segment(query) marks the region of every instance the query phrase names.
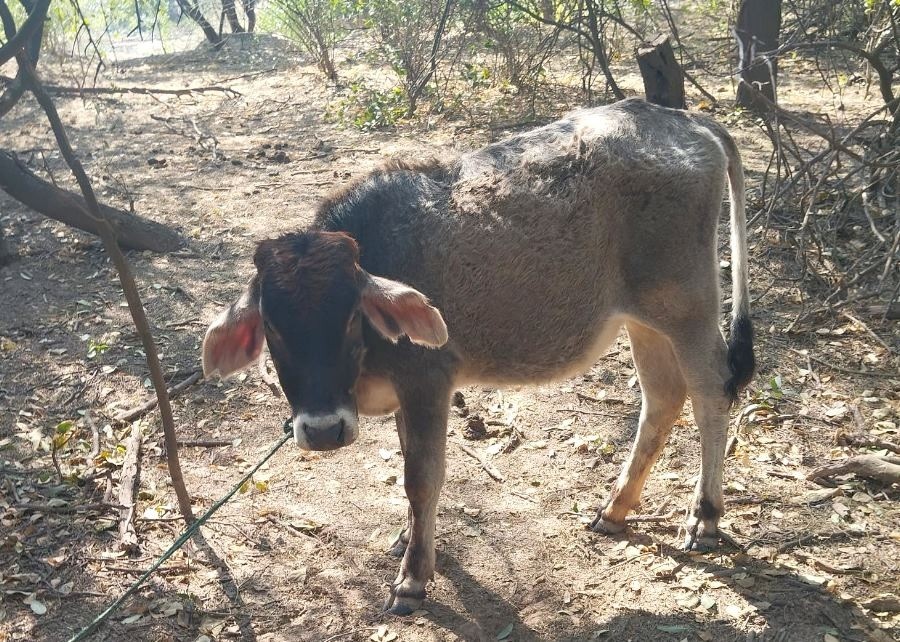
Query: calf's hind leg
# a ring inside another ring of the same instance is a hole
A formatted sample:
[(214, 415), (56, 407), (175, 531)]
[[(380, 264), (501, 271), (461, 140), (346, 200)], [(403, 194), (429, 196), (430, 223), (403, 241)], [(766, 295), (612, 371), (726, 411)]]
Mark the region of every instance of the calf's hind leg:
[(642, 490), (648, 475), (668, 439), (674, 422), (682, 409), (686, 394), (686, 385), (670, 341), (663, 334), (634, 321), (628, 321), (626, 326), (642, 392), (642, 405), (637, 435), (629, 457), (624, 465), (607, 504), (599, 510), (590, 527), (593, 531), (609, 533), (619, 532), (623, 529), (626, 515), (639, 501)]
[(701, 470), (687, 517), (684, 548), (688, 550), (710, 550), (718, 545), (718, 522), (723, 512), (723, 473), (731, 400), (725, 388), (730, 376), (727, 359), (727, 346), (718, 327), (711, 322), (705, 326), (697, 324), (692, 333), (679, 334), (682, 340), (673, 341), (677, 357), (683, 371), (692, 403), (694, 418), (700, 433), (701, 457)]

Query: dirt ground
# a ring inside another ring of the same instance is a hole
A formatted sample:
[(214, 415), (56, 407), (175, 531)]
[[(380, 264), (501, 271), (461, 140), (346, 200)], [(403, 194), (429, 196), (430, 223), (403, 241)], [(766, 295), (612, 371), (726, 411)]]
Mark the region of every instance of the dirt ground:
[[(468, 388), (451, 418), (447, 477), (438, 514), (438, 566), (424, 609), (404, 619), (379, 614), (399, 562), (385, 551), (407, 514), (398, 441), (391, 418), (364, 419), (358, 443), (340, 451), (312, 454), (288, 444), (203, 528), (203, 537), (180, 549), (92, 640), (403, 640), (685, 640), (806, 642), (898, 639), (899, 489), (846, 476), (831, 490), (804, 480), (812, 468), (862, 450), (836, 446), (835, 432), (865, 430), (871, 437), (897, 443), (900, 406), (897, 322), (837, 317), (787, 330), (801, 309), (803, 284), (790, 281), (792, 254), (753, 228), (751, 238), (759, 371), (734, 415), (735, 447), (726, 464), (727, 510), (722, 526), (735, 542), (712, 554), (682, 554), (678, 529), (699, 467), (699, 444), (688, 405), (644, 493), (642, 511), (665, 519), (633, 524), (622, 537), (603, 537), (584, 529), (625, 459), (636, 427), (641, 398), (624, 336), (590, 372), (557, 385), (503, 390)], [(336, 92), (281, 42), (263, 37), (211, 54), (203, 48), (131, 58), (123, 47), (118, 65), (100, 77), (105, 84), (148, 87), (228, 86), (240, 96), (213, 91), (182, 96), (124, 94), (89, 100), (59, 96), (58, 107), (102, 200), (172, 225), (189, 239), (188, 248), (172, 254), (129, 253), (168, 376), (180, 382), (199, 366), (199, 348), (207, 323), (236, 296), (249, 274), (255, 241), (304, 226), (320, 196), (369, 170), (387, 154), (414, 158), (474, 147), (509, 132), (518, 117), (487, 101), (464, 118), (428, 117), (391, 131), (364, 133), (323, 117)], [(118, 550), (117, 479), (130, 429), (111, 418), (151, 397), (146, 365), (114, 272), (97, 239), (47, 220), (3, 196), (0, 222), (21, 255), (0, 277), (0, 640), (65, 640), (98, 614), (168, 547), (182, 529), (164, 461), (158, 414), (142, 418), (143, 454), (134, 552)], [(181, 448), (181, 461), (197, 514), (218, 499), (279, 438), (286, 407), (253, 370), (225, 382), (200, 382), (172, 402), (181, 440), (220, 440), (227, 445)], [(33, 101), (24, 101), (3, 120), (0, 145), (71, 187), (46, 123)], [(769, 143), (750, 122), (729, 117), (753, 189), (768, 158)], [(781, 100), (812, 105), (832, 100), (809, 92), (787, 74)], [(576, 91), (560, 93), (542, 115), (555, 116), (580, 100)], [(489, 461), (500, 482), (462, 450), (464, 445)], [(48, 62), (52, 81), (71, 85), (72, 79)], [(94, 427), (99, 437), (100, 457), (90, 458)], [(640, 79), (624, 75), (626, 88), (637, 94)], [(723, 84), (715, 93), (728, 100), (732, 88)]]

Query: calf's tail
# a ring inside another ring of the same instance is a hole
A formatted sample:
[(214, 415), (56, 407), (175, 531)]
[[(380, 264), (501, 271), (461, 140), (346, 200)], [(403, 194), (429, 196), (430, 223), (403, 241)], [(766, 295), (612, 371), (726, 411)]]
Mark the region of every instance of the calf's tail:
[(755, 360), (753, 348), (753, 329), (750, 317), (749, 277), (743, 167), (738, 149), (730, 135), (723, 129), (717, 127), (714, 131), (721, 142), (727, 157), (727, 173), (729, 188), (731, 234), (730, 238), (732, 287), (732, 318), (727, 344), (727, 358), (731, 376), (725, 384), (725, 390), (734, 403), (737, 399), (740, 390), (749, 383), (755, 371)]

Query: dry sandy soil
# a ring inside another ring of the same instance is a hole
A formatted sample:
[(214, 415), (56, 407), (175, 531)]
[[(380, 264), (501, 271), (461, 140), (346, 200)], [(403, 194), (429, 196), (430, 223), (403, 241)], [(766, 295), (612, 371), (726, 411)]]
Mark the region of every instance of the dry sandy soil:
[[(633, 525), (622, 537), (602, 537), (583, 528), (628, 454), (641, 400), (624, 337), (584, 376), (550, 386), (512, 390), (464, 389), (465, 406), (451, 416), (448, 474), (439, 509), (437, 572), (423, 610), (403, 619), (379, 614), (398, 562), (385, 551), (407, 512), (398, 442), (391, 418), (366, 419), (358, 443), (339, 451), (312, 455), (287, 444), (203, 529), (203, 538), (181, 548), (92, 640), (760, 640), (786, 642), (896, 639), (900, 524), (897, 488), (846, 475), (825, 498), (806, 495), (823, 488), (804, 479), (810, 469), (859, 450), (834, 445), (835, 432), (865, 430), (875, 438), (896, 443), (900, 416), (897, 324), (864, 317), (878, 341), (861, 325), (839, 316), (785, 331), (799, 312), (803, 284), (789, 281), (791, 254), (751, 230), (759, 372), (734, 415), (735, 447), (726, 464), (727, 512), (723, 525), (734, 541), (713, 554), (682, 554), (677, 529), (699, 467), (698, 441), (688, 405), (647, 487), (641, 512), (666, 518)], [(179, 97), (123, 94), (95, 100), (58, 97), (61, 114), (103, 200), (175, 226), (190, 240), (184, 251), (168, 255), (129, 253), (168, 376), (179, 382), (196, 369), (205, 326), (249, 277), (254, 242), (306, 224), (318, 198), (372, 168), (385, 153), (411, 157), (474, 147), (505, 133), (495, 125), (517, 119), (486, 102), (466, 119), (427, 117), (389, 132), (363, 133), (322, 116), (335, 91), (281, 43), (265, 38), (210, 54), (204, 48), (121, 60), (100, 82), (142, 87), (229, 86), (241, 96), (212, 92)], [(144, 437), (135, 551), (118, 550), (117, 482), (129, 429), (111, 417), (150, 398), (146, 366), (114, 273), (98, 241), (0, 197), (0, 221), (21, 255), (0, 278), (0, 640), (65, 640), (111, 602), (175, 539), (182, 528), (164, 462), (159, 416), (150, 412), (139, 423)], [(253, 371), (224, 382), (200, 382), (174, 400), (181, 440), (221, 440), (231, 445), (181, 448), (182, 467), (198, 514), (223, 494), (279, 437), (286, 408)], [(3, 120), (0, 145), (71, 186), (42, 116), (32, 101), (24, 101)], [(729, 118), (747, 161), (752, 190), (768, 157), (768, 143), (750, 123)], [(781, 97), (829, 105), (832, 97), (803, 93), (788, 80)], [(544, 115), (555, 116), (579, 98), (575, 90), (544, 106)], [(487, 458), (505, 480), (495, 481), (461, 446)], [(92, 421), (100, 434), (100, 457), (91, 459)], [(486, 422), (487, 435), (472, 434), (475, 414)], [(48, 63), (54, 81), (70, 85), (71, 79)]]

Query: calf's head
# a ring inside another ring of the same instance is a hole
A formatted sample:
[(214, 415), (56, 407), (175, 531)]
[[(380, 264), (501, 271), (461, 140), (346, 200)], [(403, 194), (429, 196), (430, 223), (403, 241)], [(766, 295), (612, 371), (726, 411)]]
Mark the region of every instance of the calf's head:
[(400, 282), (368, 274), (358, 265), (359, 254), (356, 242), (344, 233), (313, 232), (288, 235), (259, 243), (254, 258), (256, 273), (238, 300), (220, 314), (210, 326), (203, 342), (203, 367), (206, 377), (217, 372), (224, 377), (256, 361), (267, 342), (284, 393), (291, 406), (294, 437), (300, 447), (311, 450), (331, 450), (353, 443), (359, 433), (355, 389), (364, 357), (363, 316), (382, 337), (394, 343), (404, 335), (413, 343), (428, 347), (441, 347), (447, 340), (447, 329), (439, 311), (420, 292)]

